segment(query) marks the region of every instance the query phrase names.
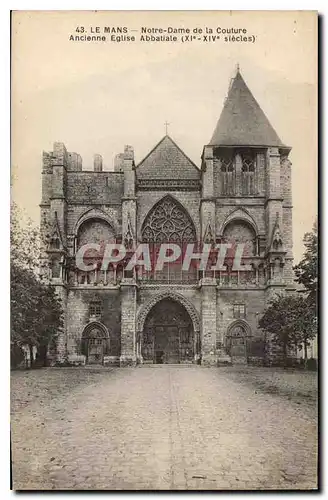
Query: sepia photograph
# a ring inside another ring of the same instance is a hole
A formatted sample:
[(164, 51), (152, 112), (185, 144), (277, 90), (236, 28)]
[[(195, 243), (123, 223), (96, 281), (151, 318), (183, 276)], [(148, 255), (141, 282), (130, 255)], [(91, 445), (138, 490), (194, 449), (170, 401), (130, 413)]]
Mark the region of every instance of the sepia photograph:
[(318, 192), (318, 12), (308, 11), (12, 11), (11, 50), (10, 395), (12, 489), (16, 491), (292, 491), (318, 491)]

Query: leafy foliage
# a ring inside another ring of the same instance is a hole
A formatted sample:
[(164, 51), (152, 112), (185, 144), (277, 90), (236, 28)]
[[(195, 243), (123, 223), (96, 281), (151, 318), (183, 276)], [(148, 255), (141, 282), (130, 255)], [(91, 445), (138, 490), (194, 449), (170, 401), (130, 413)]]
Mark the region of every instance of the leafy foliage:
[(259, 322), (260, 328), (270, 335), (271, 341), (282, 349), (285, 364), (287, 363), (288, 353), (291, 348), (295, 348), (299, 349), (303, 346), (308, 346), (311, 339), (313, 339), (316, 333), (316, 322), (313, 314), (313, 310), (306, 297), (299, 295), (278, 295), (271, 300), (268, 307)]
[(304, 239), (305, 251), (302, 259), (299, 264), (294, 267), (294, 271), (296, 276), (296, 281), (304, 287), (303, 293), (299, 293), (295, 295), (283, 295), (277, 296), (271, 300), (269, 306), (260, 320), (259, 325), (264, 331), (270, 334), (272, 342), (279, 346), (283, 352), (285, 363), (286, 363), (289, 349), (293, 347), (300, 349), (304, 346), (305, 354), (305, 358), (307, 358), (307, 348), (310, 344), (310, 341), (317, 335), (317, 299), (318, 277), (318, 239), (317, 222), (315, 222), (312, 233), (305, 233)]
[(38, 276), (39, 248), (39, 232), (28, 219), (26, 226), (22, 227), (20, 221), (21, 214), (17, 207), (13, 204), (11, 215), (11, 321), (11, 350), (13, 363), (20, 358), (21, 348), (25, 344), (31, 348), (35, 345), (45, 356), (49, 344), (55, 341), (58, 332), (63, 325), (61, 303), (55, 293), (54, 288), (41, 282)]
[(11, 248), (11, 262), (23, 269), (29, 270), (36, 274), (38, 273), (39, 258), (40, 252), (40, 235), (39, 230), (25, 214), (19, 208), (15, 202), (12, 202), (11, 209), (11, 228), (10, 232)]
[(318, 239), (317, 220), (311, 233), (306, 233), (303, 240), (305, 247), (305, 251), (302, 259), (299, 264), (294, 267), (294, 271), (296, 276), (296, 281), (300, 284), (304, 286), (307, 293), (309, 302), (314, 309), (316, 309), (317, 299), (318, 277)]

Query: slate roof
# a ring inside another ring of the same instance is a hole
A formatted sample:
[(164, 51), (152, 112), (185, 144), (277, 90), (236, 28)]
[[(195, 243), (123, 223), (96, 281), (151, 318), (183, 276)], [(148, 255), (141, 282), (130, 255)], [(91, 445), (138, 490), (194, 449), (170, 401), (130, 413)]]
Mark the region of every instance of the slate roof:
[(231, 84), (228, 93), (224, 106), (209, 145), (216, 146), (262, 146), (285, 147), (275, 131), (258, 103), (252, 94), (238, 70), (236, 75)]
[(139, 164), (136, 169), (137, 178), (166, 179), (199, 179), (200, 175), (200, 171), (197, 167), (168, 135), (165, 135), (161, 140)]

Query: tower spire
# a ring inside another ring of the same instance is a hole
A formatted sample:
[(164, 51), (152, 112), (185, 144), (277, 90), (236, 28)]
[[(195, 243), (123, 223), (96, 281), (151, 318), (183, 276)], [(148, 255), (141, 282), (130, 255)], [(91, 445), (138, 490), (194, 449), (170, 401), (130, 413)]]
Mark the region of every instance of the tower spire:
[(285, 147), (270, 123), (263, 111), (246, 84), (240, 72), (239, 62), (236, 67), (236, 75), (231, 81), (229, 88), (228, 95), (224, 102), (224, 106), (211, 140), (209, 145), (218, 146), (258, 146)]

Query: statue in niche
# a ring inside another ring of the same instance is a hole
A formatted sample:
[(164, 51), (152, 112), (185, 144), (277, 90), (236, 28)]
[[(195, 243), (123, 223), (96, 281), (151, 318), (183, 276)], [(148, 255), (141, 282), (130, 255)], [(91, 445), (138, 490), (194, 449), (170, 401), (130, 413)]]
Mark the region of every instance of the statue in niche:
[(46, 235), (49, 240), (49, 248), (52, 249), (56, 250), (60, 249), (61, 245), (61, 240), (60, 231), (58, 223), (57, 213), (55, 210), (55, 218), (52, 224), (52, 229), (50, 239), (48, 235)]
[(204, 243), (209, 244), (213, 244), (215, 243), (215, 239), (214, 239), (212, 230), (210, 222), (210, 220), (208, 220), (207, 225), (205, 230), (204, 239), (203, 238)]
[(276, 221), (275, 226), (273, 231), (272, 246), (275, 251), (277, 251), (281, 250), (283, 245), (281, 233), (279, 225), (279, 215), (277, 212), (276, 217)]
[(130, 217), (128, 214), (127, 229), (125, 236), (124, 241), (125, 248), (131, 250), (133, 247), (134, 240), (133, 237), (133, 233), (130, 218)]
[(282, 248), (282, 240), (280, 231), (279, 227), (276, 227), (275, 232), (274, 230), (273, 245), (274, 250), (278, 250)]

